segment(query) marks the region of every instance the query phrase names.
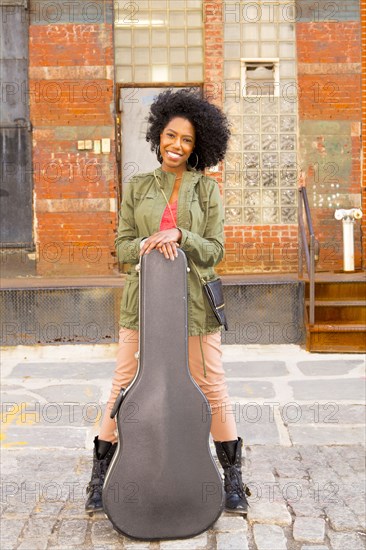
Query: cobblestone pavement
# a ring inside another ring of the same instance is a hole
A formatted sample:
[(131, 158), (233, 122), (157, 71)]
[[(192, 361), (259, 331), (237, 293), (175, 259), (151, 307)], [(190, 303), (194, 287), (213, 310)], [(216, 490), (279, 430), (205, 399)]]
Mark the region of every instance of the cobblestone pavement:
[(243, 476), (252, 490), (248, 518), (224, 514), (210, 530), (195, 538), (175, 541), (143, 542), (133, 541), (117, 534), (103, 514), (89, 518), (84, 515), (84, 493), (90, 474), (93, 438), (97, 433), (102, 404), (107, 400), (116, 350), (115, 346), (76, 346), (63, 346), (7, 348), (2, 350), (2, 421), (2, 511), (1, 550), (73, 549), (176, 550), (360, 550), (366, 548), (364, 434), (365, 425), (364, 398), (364, 376), (365, 358), (361, 355), (309, 354), (296, 345), (270, 346), (224, 346), (224, 360), (239, 431), (245, 442)]

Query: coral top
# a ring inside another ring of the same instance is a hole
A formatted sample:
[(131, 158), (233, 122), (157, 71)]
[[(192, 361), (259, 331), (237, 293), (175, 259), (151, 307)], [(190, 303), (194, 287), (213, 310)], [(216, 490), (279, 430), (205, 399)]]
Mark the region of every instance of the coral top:
[[(174, 228), (176, 227), (177, 209), (177, 199), (175, 202), (171, 204), (169, 209), (168, 204), (166, 207), (163, 214), (160, 225), (160, 231), (169, 229)], [(171, 209), (174, 219), (173, 221), (171, 215), (170, 210)]]

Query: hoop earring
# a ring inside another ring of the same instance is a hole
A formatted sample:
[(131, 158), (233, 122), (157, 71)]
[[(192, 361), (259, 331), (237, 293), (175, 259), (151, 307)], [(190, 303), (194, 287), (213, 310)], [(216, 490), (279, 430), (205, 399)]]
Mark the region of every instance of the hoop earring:
[(199, 158), (196, 152), (194, 151), (193, 150), (192, 154), (194, 153), (196, 156), (196, 162), (194, 166), (191, 164), (190, 164), (193, 169), (197, 169), (196, 168), (199, 162)]
[(158, 145), (156, 145), (155, 151), (157, 158), (158, 162), (161, 164), (163, 162), (163, 158), (160, 152), (160, 146)]

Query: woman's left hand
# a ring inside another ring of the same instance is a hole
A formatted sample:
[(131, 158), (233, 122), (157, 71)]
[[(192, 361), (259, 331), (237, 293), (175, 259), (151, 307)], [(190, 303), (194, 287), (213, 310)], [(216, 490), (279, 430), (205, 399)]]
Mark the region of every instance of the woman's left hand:
[(142, 247), (140, 252), (140, 256), (144, 254), (148, 254), (152, 250), (156, 248), (159, 252), (163, 253), (166, 259), (174, 260), (174, 258), (178, 256), (177, 249), (179, 246), (178, 242), (181, 238), (182, 235), (180, 230), (176, 228), (165, 230), (157, 232), (152, 235), (145, 240)]

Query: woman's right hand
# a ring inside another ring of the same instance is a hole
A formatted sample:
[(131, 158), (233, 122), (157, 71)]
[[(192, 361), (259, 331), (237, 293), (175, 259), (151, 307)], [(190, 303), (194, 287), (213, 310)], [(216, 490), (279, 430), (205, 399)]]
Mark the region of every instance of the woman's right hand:
[(181, 238), (181, 232), (178, 228), (173, 228), (154, 233), (144, 241), (140, 251), (140, 257), (144, 254), (148, 254), (152, 250), (156, 248), (160, 253), (164, 254), (165, 258), (173, 261), (178, 254), (176, 249), (180, 246), (178, 242)]

